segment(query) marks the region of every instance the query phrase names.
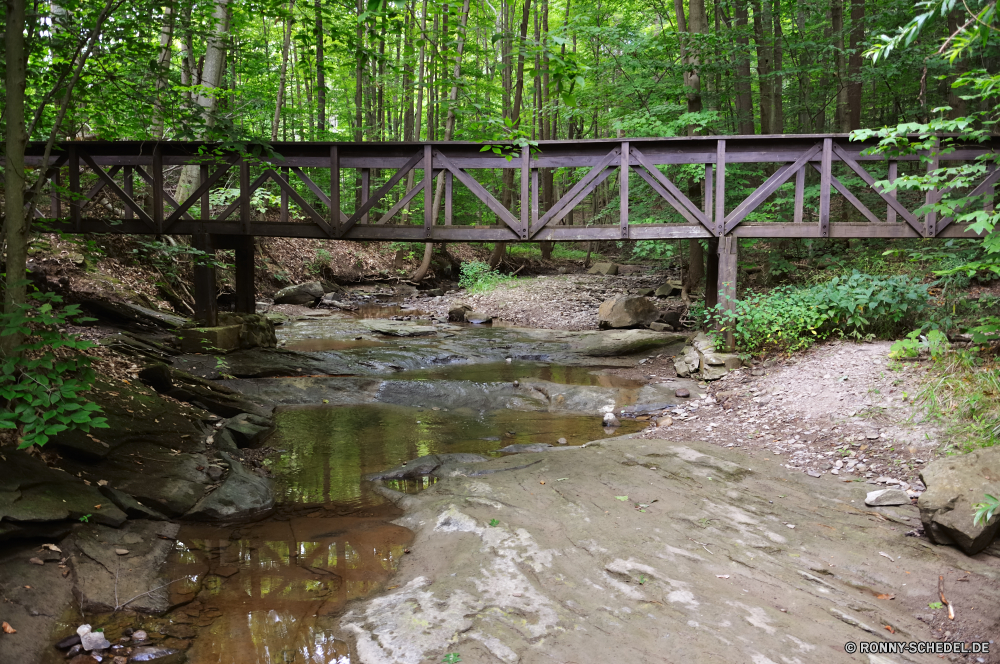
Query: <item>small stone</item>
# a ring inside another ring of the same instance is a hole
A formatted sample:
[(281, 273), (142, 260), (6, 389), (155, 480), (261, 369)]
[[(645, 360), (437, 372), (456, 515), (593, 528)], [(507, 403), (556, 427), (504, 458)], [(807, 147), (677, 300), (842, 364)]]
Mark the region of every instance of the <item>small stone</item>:
[(865, 504), (869, 506), (890, 506), (905, 505), (910, 503), (910, 498), (905, 491), (897, 489), (883, 489), (874, 491), (868, 493), (865, 500)]
[(88, 632), (81, 635), (81, 645), (85, 651), (103, 650), (110, 647), (110, 643), (105, 637), (103, 632)]
[(663, 428), (671, 426), (673, 423), (673, 418), (669, 417), (660, 417), (656, 422), (657, 427)]
[(74, 634), (70, 636), (65, 638), (56, 644), (56, 648), (63, 650), (67, 649), (73, 646), (81, 643), (81, 639), (79, 634)]
[(146, 632), (143, 630), (137, 630), (131, 634), (133, 641), (137, 642), (141, 642), (146, 641), (148, 637)]
[(126, 549), (120, 548), (116, 548), (114, 552), (118, 555), (126, 555), (130, 552)]
[(690, 397), (690, 391), (685, 388), (680, 388), (674, 391), (675, 397), (682, 398), (686, 398)]
[(31, 564), (40, 565), (45, 565), (44, 561), (36, 557), (31, 557), (28, 562)]
[(569, 443), (568, 442), (566, 438), (560, 438), (557, 440), (557, 444), (561, 445), (565, 445)]
[(878, 431), (870, 431), (865, 434), (866, 439), (871, 440), (875, 440), (879, 439), (880, 436)]
[(82, 653), (83, 651), (82, 645), (78, 643), (78, 644), (72, 646), (67, 652), (65, 656), (68, 659), (72, 658)]
[(821, 477), (821, 473), (815, 470), (811, 469), (807, 471), (807, 474), (812, 477), (817, 478)]
[(113, 664), (127, 664), (128, 660), (128, 658), (124, 656), (115, 656), (113, 659)]
[(606, 413), (603, 418), (603, 422), (605, 427), (617, 427), (621, 426), (621, 423), (613, 413)]

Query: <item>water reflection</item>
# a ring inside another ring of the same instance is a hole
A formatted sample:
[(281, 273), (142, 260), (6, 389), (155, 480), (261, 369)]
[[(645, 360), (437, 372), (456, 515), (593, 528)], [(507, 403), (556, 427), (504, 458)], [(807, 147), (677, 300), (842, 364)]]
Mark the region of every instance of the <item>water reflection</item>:
[[(364, 475), (403, 464), (407, 461), (428, 454), (464, 452), (488, 454), (508, 444), (553, 443), (564, 437), (571, 446), (614, 435), (622, 435), (640, 430), (646, 423), (626, 419), (620, 428), (605, 433), (600, 418), (544, 412), (498, 411), (483, 413), (422, 409), (399, 406), (369, 404), (346, 407), (310, 407), (286, 409), (277, 414), (278, 432), (267, 444), (283, 451), (269, 460), (270, 468), (279, 479), (278, 500), (284, 503), (319, 504), (333, 502), (358, 506), (380, 504), (385, 500), (360, 479)], [(422, 489), (428, 482), (399, 483), (395, 488), (412, 492)]]
[(633, 389), (646, 385), (648, 381), (625, 378), (607, 373), (599, 368), (534, 362), (496, 362), (494, 363), (457, 364), (403, 372), (393, 378), (397, 380), (464, 380), (482, 383), (511, 382), (515, 380), (536, 379), (561, 384)]

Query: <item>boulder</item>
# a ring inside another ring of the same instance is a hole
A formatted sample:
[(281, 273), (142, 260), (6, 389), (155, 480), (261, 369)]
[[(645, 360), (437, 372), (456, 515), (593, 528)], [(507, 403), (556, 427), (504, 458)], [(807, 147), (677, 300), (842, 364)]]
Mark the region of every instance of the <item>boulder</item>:
[(467, 453), (453, 453), (451, 454), (438, 454), (426, 455), (410, 461), (398, 467), (365, 476), (365, 480), (372, 481), (410, 479), (422, 477), (431, 475), (434, 471), (443, 466), (487, 461), (488, 458), (480, 455)]
[(675, 282), (666, 282), (658, 287), (654, 292), (654, 296), (662, 298), (680, 295), (682, 290), (682, 284)]
[(596, 263), (588, 270), (588, 274), (613, 275), (618, 275), (618, 265), (611, 263)]
[(889, 488), (870, 492), (866, 495), (865, 504), (869, 506), (897, 506), (910, 504), (910, 499), (906, 492), (902, 490)]
[(601, 329), (616, 328), (628, 328), (648, 325), (659, 317), (659, 313), (651, 302), (646, 297), (620, 296), (607, 300), (601, 304), (598, 313), (598, 322)]
[(254, 516), (273, 508), (275, 501), (272, 480), (257, 475), (249, 471), (235, 458), (225, 452), (218, 453), (229, 465), (229, 473), (220, 487), (200, 500), (184, 517), (196, 520), (231, 520), (242, 519)]
[(255, 447), (264, 441), (274, 430), (274, 421), (270, 418), (247, 413), (241, 413), (228, 421), (225, 425), (223, 431), (228, 431), (239, 448)]
[(372, 331), (389, 336), (404, 337), (426, 336), (435, 334), (437, 331), (434, 326), (420, 325), (415, 324), (404, 321), (396, 321), (385, 319), (366, 319), (358, 322), (364, 327)]
[(324, 290), (322, 284), (318, 281), (314, 281), (301, 284), (294, 285), (283, 288), (276, 293), (274, 297), (274, 304), (280, 304), (308, 305), (314, 304), (324, 296)]
[(276, 348), (277, 342), (274, 325), (268, 316), (261, 314), (238, 314), (226, 313), (220, 315), (219, 320), (220, 325), (240, 325), (238, 347), (242, 349), (261, 348)]
[(456, 303), (448, 310), (448, 320), (452, 322), (465, 322), (467, 313), (472, 311), (472, 307), (463, 303)]
[(203, 353), (212, 354), (227, 353), (240, 348), (240, 334), (242, 326), (238, 325), (228, 325), (213, 327), (190, 328), (182, 331), (177, 335), (182, 351), (186, 353)]
[(678, 377), (687, 377), (698, 371), (701, 365), (701, 359), (696, 349), (692, 346), (685, 346), (682, 353), (674, 358), (674, 366)]
[(346, 301), (343, 301), (344, 297), (343, 293), (333, 292), (325, 294), (317, 305), (318, 308), (345, 310), (350, 311), (356, 310), (357, 306)]
[(465, 321), (474, 324), (485, 324), (490, 322), (493, 320), (492, 316), (479, 312), (473, 312), (475, 311), (465, 313)]
[(988, 525), (977, 525), (973, 524), (974, 512), (973, 505), (983, 501), (985, 494), (1000, 496), (1000, 447), (991, 447), (977, 450), (961, 456), (946, 457), (932, 462), (923, 469), (920, 476), (927, 490), (922, 493), (917, 503), (924, 529), (932, 541), (939, 544), (954, 544), (971, 556), (988, 547), (1000, 528), (1000, 517), (994, 517)]
[(99, 486), (99, 491), (130, 518), (139, 519), (146, 519), (160, 521), (166, 520), (166, 517), (159, 512), (143, 505), (131, 496), (123, 492), (109, 486)]
[(653, 322), (649, 324), (649, 329), (657, 332), (661, 332), (672, 331), (673, 327), (665, 323), (657, 322)]
[(593, 332), (580, 334), (574, 343), (574, 349), (584, 355), (592, 357), (606, 357), (631, 354), (660, 348), (672, 345), (680, 345), (685, 341), (685, 337), (676, 334), (657, 332), (641, 329)]

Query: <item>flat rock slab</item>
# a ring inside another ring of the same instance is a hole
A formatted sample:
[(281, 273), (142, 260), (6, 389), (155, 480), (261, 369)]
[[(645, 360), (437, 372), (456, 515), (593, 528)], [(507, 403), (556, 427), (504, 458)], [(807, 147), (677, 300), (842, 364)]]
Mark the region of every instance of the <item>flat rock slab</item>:
[(884, 489), (873, 491), (868, 493), (865, 499), (865, 504), (869, 506), (893, 506), (906, 505), (910, 504), (910, 499), (906, 492), (899, 489)]
[(985, 494), (1000, 496), (1000, 446), (976, 450), (962, 456), (949, 456), (930, 463), (921, 471), (921, 479), (927, 488), (918, 499), (921, 520), (925, 530), (933, 541), (943, 544), (954, 544), (970, 555), (977, 553), (987, 547), (1000, 530), (1000, 517), (994, 517), (988, 525), (975, 525), (973, 521), (975, 511), (973, 505), (983, 501)]
[[(92, 524), (75, 532), (64, 552), (69, 555), (69, 561), (73, 571), (74, 591), (84, 610), (103, 611), (123, 608), (146, 613), (160, 613), (168, 609), (168, 588), (158, 588), (169, 581), (161, 576), (161, 568), (173, 546), (180, 525), (161, 522), (138, 520), (129, 522), (119, 530)], [(127, 554), (118, 554), (115, 550), (126, 550)]]
[(680, 348), (680, 344), (684, 343), (686, 336), (648, 330), (632, 329), (633, 330), (594, 332), (581, 333), (574, 336), (571, 343), (571, 348), (583, 355), (594, 357), (606, 357), (620, 355), (629, 355), (645, 351), (650, 351), (676, 345)]
[(406, 337), (427, 336), (436, 334), (437, 330), (434, 326), (420, 325), (413, 324), (406, 321), (396, 321), (385, 319), (366, 319), (358, 322), (361, 326), (372, 331), (389, 336)]
[(438, 454), (426, 455), (410, 461), (398, 467), (365, 476), (365, 480), (372, 481), (408, 479), (429, 476), (436, 470), (446, 465), (452, 465), (483, 462), (489, 459), (481, 455), (466, 453), (454, 453), (452, 454)]
[(270, 479), (259, 476), (249, 471), (237, 460), (225, 452), (219, 452), (219, 456), (229, 464), (229, 472), (222, 485), (204, 497), (185, 515), (187, 519), (198, 520), (227, 521), (254, 517), (274, 507), (275, 501), (273, 483)]
[[(620, 438), (605, 440), (567, 454), (523, 454), (478, 464), (484, 471), (464, 476), (454, 474), (402, 502), (408, 513), (396, 522), (416, 531), (410, 555), (403, 557), (391, 591), (357, 603), (338, 621), (341, 628), (354, 636), (358, 661), (363, 664), (439, 662), (450, 652), (467, 662), (660, 662), (861, 662), (843, 649), (846, 642), (931, 640), (931, 628), (916, 619), (936, 597), (938, 573), (949, 579), (947, 591), (958, 606), (992, 607), (976, 617), (991, 625), (1000, 615), (996, 565), (904, 536), (897, 523), (869, 518), (863, 486), (790, 474), (773, 464), (704, 443)], [(915, 520), (916, 508), (905, 505), (894, 518)], [(906, 655), (909, 662), (940, 662), (936, 655)], [(968, 570), (970, 583), (951, 583), (962, 571)], [(895, 601), (876, 597), (893, 593)]]

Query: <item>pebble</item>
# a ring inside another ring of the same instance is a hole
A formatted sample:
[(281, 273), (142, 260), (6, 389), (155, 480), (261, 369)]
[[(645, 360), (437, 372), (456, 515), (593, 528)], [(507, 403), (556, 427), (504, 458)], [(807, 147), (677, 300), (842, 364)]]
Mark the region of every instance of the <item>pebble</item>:
[(565, 445), (569, 443), (568, 442), (566, 438), (560, 438), (557, 440), (557, 444), (561, 445)]
[(65, 638), (56, 644), (56, 648), (61, 649), (67, 649), (71, 647), (80, 643), (81, 641), (79, 634), (74, 634), (70, 636)]
[(78, 643), (69, 648), (69, 649), (65, 655), (67, 659), (74, 657), (79, 654), (83, 652), (83, 646)]
[(657, 427), (670, 427), (673, 423), (673, 419), (670, 417), (661, 417), (656, 422)]
[(675, 397), (682, 398), (686, 398), (690, 397), (690, 391), (685, 388), (680, 388), (675, 391)]
[(603, 418), (604, 426), (607, 427), (617, 427), (621, 426), (621, 423), (613, 413), (606, 413)]
[(137, 630), (131, 634), (133, 641), (138, 642), (146, 641), (148, 637), (146, 632), (143, 630)]

